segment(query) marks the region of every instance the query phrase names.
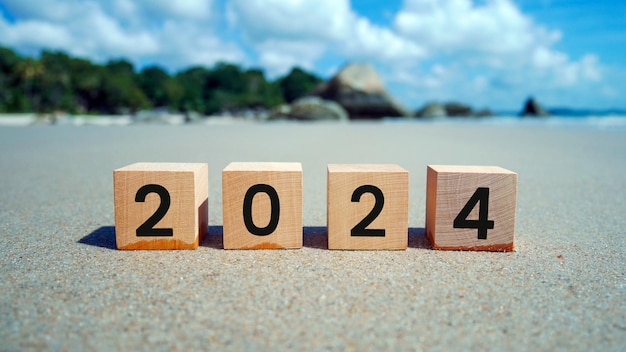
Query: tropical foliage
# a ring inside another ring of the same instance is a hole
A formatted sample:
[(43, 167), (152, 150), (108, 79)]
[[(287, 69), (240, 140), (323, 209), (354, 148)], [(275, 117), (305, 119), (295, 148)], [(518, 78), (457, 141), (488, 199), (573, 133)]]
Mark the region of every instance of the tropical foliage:
[(203, 114), (213, 114), (228, 110), (248, 108), (270, 108), (304, 95), (320, 82), (320, 78), (299, 68), (293, 68), (289, 74), (274, 81), (268, 81), (263, 71), (256, 69), (245, 69), (232, 63), (219, 63), (210, 68), (198, 66), (188, 68), (173, 74), (158, 66), (146, 67), (138, 71), (129, 61), (122, 59), (110, 61), (102, 65), (80, 58), (72, 57), (63, 52), (43, 51), (38, 58), (21, 56), (10, 48), (0, 47), (0, 112), (48, 112), (61, 111), (71, 113), (130, 113), (147, 108), (166, 108), (172, 111), (193, 111)]

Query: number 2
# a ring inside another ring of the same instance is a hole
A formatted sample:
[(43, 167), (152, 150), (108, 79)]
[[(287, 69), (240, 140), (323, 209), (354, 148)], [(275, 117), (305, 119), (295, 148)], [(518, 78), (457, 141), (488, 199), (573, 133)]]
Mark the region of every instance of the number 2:
[(370, 213), (351, 229), (351, 236), (360, 236), (383, 237), (385, 236), (385, 229), (367, 229), (367, 226), (371, 224), (382, 211), (384, 204), (384, 194), (378, 187), (371, 185), (363, 185), (357, 188), (356, 188), (352, 195), (351, 200), (353, 202), (359, 202), (361, 197), (365, 193), (370, 193), (374, 195), (375, 199), (375, 203)]
[(141, 187), (137, 192), (135, 198), (135, 202), (144, 202), (148, 193), (155, 193), (159, 195), (161, 203), (153, 215), (148, 218), (145, 222), (136, 229), (136, 236), (173, 236), (173, 228), (153, 228), (166, 214), (170, 206), (171, 200), (169, 192), (163, 186), (155, 184), (149, 184)]
[[(474, 193), (454, 220), (453, 225), (454, 228), (462, 228), (477, 229), (478, 233), (478, 239), (487, 239), (487, 233), (488, 229), (494, 229), (494, 221), (488, 219), (489, 189), (490, 188), (479, 187)], [(467, 218), (478, 202), (479, 212), (478, 220), (468, 220)]]

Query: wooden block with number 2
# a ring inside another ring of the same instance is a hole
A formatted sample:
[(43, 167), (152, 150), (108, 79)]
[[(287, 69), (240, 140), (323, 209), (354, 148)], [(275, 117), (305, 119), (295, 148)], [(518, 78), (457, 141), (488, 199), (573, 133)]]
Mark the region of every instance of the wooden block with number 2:
[(327, 201), (328, 243), (329, 249), (363, 250), (386, 249), (391, 250), (406, 249), (408, 245), (408, 219), (409, 175), (406, 170), (396, 165), (378, 164), (329, 164), (327, 171)]
[(208, 229), (208, 165), (201, 163), (135, 163), (114, 171), (114, 193), (116, 236), (117, 249), (196, 249)]
[(426, 233), (435, 249), (499, 251), (512, 251), (514, 247), (514, 233), (517, 185), (517, 174), (503, 168), (492, 166), (475, 166), (429, 165), (427, 169), (427, 178)]

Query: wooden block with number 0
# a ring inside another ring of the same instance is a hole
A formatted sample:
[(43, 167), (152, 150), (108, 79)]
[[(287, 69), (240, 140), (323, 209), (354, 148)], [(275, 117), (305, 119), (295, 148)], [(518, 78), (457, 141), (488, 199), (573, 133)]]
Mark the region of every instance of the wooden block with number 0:
[(329, 249), (364, 250), (384, 249), (393, 250), (407, 249), (408, 243), (408, 215), (409, 175), (406, 170), (397, 165), (375, 164), (329, 164), (327, 171), (327, 203), (328, 243)]
[(222, 171), (222, 184), (224, 249), (268, 249), (301, 248), (303, 243), (302, 222), (303, 217), (302, 208), (302, 167), (300, 163), (269, 162), (235, 162), (230, 164)]
[(116, 235), (117, 249), (196, 249), (208, 229), (208, 165), (201, 163), (135, 163), (114, 171), (114, 192)]
[(435, 249), (499, 251), (514, 251), (514, 236), (517, 184), (517, 174), (503, 168), (492, 166), (476, 166), (428, 165), (427, 172), (426, 234)]

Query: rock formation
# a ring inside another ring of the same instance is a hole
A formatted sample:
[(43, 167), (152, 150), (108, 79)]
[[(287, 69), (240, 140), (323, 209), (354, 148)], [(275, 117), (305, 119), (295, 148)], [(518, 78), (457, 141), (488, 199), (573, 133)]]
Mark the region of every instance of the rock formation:
[(315, 97), (304, 97), (294, 101), (291, 105), (284, 105), (274, 110), (270, 116), (270, 119), (278, 119), (282, 118), (309, 121), (325, 120), (342, 121), (348, 120), (348, 114), (339, 104), (333, 101), (325, 100)]
[(433, 118), (444, 117), (481, 117), (492, 116), (493, 114), (490, 110), (486, 109), (476, 111), (470, 106), (466, 104), (457, 102), (450, 102), (443, 104), (432, 102), (422, 107), (416, 114), (417, 117)]
[(411, 112), (403, 106), (387, 92), (380, 77), (372, 65), (366, 64), (351, 63), (342, 68), (331, 80), (323, 83), (311, 92), (310, 95), (317, 96), (327, 100), (333, 100), (340, 104), (348, 113), (351, 119), (373, 119), (385, 117), (412, 116)]
[(449, 102), (444, 105), (447, 116), (473, 116), (474, 114), (472, 107), (466, 104), (461, 103), (457, 102)]
[(526, 102), (524, 107), (520, 115), (525, 116), (548, 116), (549, 114), (533, 97), (529, 97)]
[(430, 118), (435, 118), (446, 117), (447, 113), (446, 108), (441, 103), (428, 103), (415, 114), (419, 117)]

